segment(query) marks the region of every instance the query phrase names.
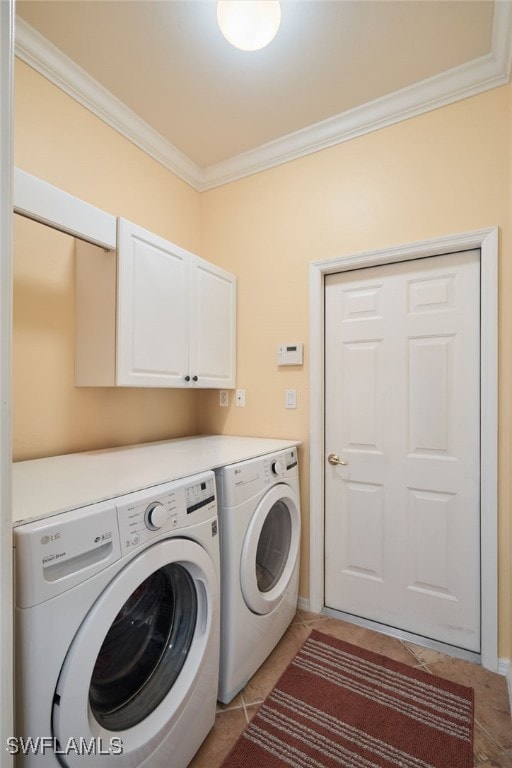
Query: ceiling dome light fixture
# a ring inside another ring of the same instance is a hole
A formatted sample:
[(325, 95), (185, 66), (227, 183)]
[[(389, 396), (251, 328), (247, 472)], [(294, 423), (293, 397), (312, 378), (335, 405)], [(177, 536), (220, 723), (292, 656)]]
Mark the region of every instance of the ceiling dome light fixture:
[(256, 51), (268, 45), (274, 38), (279, 28), (281, 19), (281, 10), (279, 0), (220, 0), (217, 4), (217, 18), (219, 26), (223, 35), (233, 46), (246, 51)]

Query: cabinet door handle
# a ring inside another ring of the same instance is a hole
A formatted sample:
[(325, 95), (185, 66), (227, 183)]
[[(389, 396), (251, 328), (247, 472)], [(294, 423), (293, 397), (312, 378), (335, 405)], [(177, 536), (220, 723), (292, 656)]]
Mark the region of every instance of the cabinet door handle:
[(188, 382), (190, 381), (190, 376), (188, 375), (184, 377), (185, 381)]
[(196, 376), (198, 375), (194, 376), (193, 375), (192, 380), (195, 382), (199, 381), (198, 380), (198, 376)]

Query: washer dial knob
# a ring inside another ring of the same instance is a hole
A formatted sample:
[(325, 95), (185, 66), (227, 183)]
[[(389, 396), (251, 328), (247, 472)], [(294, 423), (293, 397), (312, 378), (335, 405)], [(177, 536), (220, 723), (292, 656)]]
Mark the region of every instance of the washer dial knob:
[(283, 464), (281, 460), (277, 460), (271, 463), (271, 465), (272, 473), (278, 477), (283, 475), (284, 473), (284, 468)]
[(166, 523), (168, 515), (166, 510), (160, 502), (154, 502), (148, 506), (145, 512), (145, 521), (146, 527), (150, 530), (158, 530)]

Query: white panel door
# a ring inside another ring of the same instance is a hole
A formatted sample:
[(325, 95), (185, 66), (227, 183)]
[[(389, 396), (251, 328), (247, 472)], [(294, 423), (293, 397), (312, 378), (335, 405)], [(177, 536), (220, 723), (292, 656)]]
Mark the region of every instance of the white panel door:
[(185, 377), (189, 375), (189, 299), (188, 282), (190, 254), (169, 242), (127, 221), (120, 219), (118, 237), (117, 378), (117, 385), (138, 386), (186, 386)]
[[(325, 482), (325, 600), (326, 606), (476, 652), (480, 651), (480, 389), (480, 262), (478, 250), (345, 272), (325, 278), (326, 447)], [(345, 464), (330, 465), (326, 457), (332, 452)]]
[(199, 257), (193, 256), (190, 262), (190, 283), (191, 305), (190, 332), (190, 370), (192, 382), (199, 387), (234, 387), (236, 375), (236, 277)]

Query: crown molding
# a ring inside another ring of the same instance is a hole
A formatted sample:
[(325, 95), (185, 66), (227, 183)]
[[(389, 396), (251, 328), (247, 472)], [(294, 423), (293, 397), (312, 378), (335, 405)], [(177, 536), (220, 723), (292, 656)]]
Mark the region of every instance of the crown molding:
[(512, 2), (495, 2), (491, 53), (350, 110), (242, 154), (203, 169), (201, 191), (216, 187), (358, 137), (508, 83), (510, 75), (512, 52)]
[(187, 183), (198, 189), (201, 182), (201, 171), (192, 161), (176, 148), (80, 67), (22, 19), (17, 16), (15, 32), (15, 55), (22, 60), (54, 84)]
[(400, 90), (216, 164), (201, 169), (77, 65), (19, 17), (16, 21), (16, 55), (156, 160), (198, 191), (205, 191), (313, 153), (505, 84), (509, 81), (512, 58), (512, 1), (499, 0), (495, 4), (491, 53)]

